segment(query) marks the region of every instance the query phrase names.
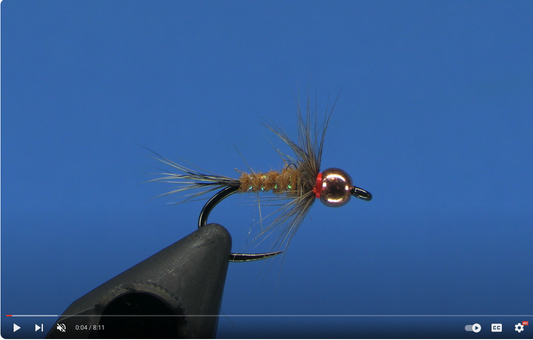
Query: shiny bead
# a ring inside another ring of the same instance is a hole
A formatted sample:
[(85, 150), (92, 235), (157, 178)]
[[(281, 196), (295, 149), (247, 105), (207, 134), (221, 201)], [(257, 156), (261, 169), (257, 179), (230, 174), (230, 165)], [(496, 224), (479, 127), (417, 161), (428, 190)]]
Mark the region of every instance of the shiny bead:
[(337, 168), (328, 168), (322, 172), (322, 188), (320, 194), (320, 201), (325, 205), (329, 207), (340, 207), (349, 202), (352, 194), (352, 189), (353, 187), (352, 180), (349, 174), (342, 170)]

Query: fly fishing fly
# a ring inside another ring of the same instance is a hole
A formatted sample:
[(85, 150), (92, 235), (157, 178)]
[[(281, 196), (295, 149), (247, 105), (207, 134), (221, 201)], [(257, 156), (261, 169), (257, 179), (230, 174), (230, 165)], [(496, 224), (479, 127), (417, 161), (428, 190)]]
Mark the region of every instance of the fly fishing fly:
[(220, 190), (207, 201), (200, 213), (198, 227), (206, 225), (209, 214), (217, 204), (234, 193), (272, 193), (274, 199), (283, 201), (274, 219), (258, 236), (267, 236), (277, 227), (282, 226), (281, 235), (275, 245), (275, 251), (266, 253), (230, 253), (230, 262), (241, 262), (265, 259), (280, 254), (283, 246), (287, 247), (316, 199), (329, 207), (341, 207), (350, 201), (351, 196), (367, 201), (372, 200), (372, 195), (367, 191), (353, 185), (352, 179), (348, 173), (338, 168), (330, 168), (320, 171), (325, 135), (336, 101), (329, 112), (327, 110), (321, 126), (317, 127), (316, 109), (312, 114), (308, 98), (305, 118), (298, 104), (298, 142), (291, 140), (287, 134), (274, 124), (267, 122), (263, 124), (268, 128), (293, 150), (294, 156), (290, 156), (278, 150), (283, 159), (284, 165), (281, 171), (255, 172), (250, 169), (250, 173), (242, 172), (238, 178), (226, 177), (194, 167), (187, 167), (156, 154), (156, 159), (171, 167), (172, 171), (156, 174), (162, 176), (149, 181), (177, 184), (176, 188), (159, 196), (186, 192), (185, 197), (179, 204), (214, 191)]

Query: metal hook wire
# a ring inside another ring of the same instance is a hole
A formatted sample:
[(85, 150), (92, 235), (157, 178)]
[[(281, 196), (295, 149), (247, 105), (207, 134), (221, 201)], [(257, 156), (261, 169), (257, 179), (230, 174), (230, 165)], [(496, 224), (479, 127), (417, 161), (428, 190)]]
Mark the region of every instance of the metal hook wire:
[(354, 186), (351, 190), (351, 195), (355, 197), (366, 201), (370, 201), (372, 198), (372, 194), (369, 192), (363, 189)]
[[(228, 186), (217, 193), (209, 199), (202, 209), (199, 216), (198, 227), (200, 228), (203, 226), (207, 225), (207, 220), (210, 213), (216, 205), (226, 198), (233, 194), (239, 190), (239, 186)], [(261, 260), (269, 258), (278, 255), (282, 253), (282, 250), (277, 252), (261, 253), (252, 254), (254, 253), (230, 253), (230, 262), (245, 262)]]

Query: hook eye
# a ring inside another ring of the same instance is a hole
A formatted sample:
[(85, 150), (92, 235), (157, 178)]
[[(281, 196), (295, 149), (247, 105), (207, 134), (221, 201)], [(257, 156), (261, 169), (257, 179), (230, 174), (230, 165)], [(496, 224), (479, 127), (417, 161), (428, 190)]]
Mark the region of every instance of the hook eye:
[(360, 199), (367, 201), (369, 201), (373, 198), (372, 197), (371, 193), (363, 189), (354, 186), (351, 190), (352, 197), (353, 196), (357, 198)]

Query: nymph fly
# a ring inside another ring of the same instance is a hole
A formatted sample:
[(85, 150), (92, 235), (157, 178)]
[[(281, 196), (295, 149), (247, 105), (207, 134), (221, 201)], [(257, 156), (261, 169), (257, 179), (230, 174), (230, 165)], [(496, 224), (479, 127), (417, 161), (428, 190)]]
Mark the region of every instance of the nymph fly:
[(282, 226), (281, 235), (276, 244), (276, 252), (254, 254), (240, 253), (230, 253), (230, 261), (239, 262), (258, 260), (268, 258), (282, 253), (281, 248), (288, 245), (316, 199), (329, 207), (340, 207), (348, 203), (352, 196), (367, 201), (372, 200), (372, 196), (368, 191), (352, 185), (352, 179), (348, 173), (338, 168), (329, 168), (321, 171), (320, 168), (325, 135), (334, 106), (325, 116), (321, 126), (317, 127), (316, 109), (312, 114), (308, 98), (306, 114), (303, 115), (298, 104), (298, 138), (295, 142), (275, 124), (269, 123), (263, 124), (268, 128), (293, 150), (294, 156), (281, 153), (284, 164), (281, 171), (255, 172), (250, 169), (250, 173), (241, 172), (239, 178), (227, 177), (182, 165), (156, 154), (158, 160), (171, 167), (172, 171), (160, 173), (160, 177), (150, 181), (170, 183), (178, 185), (175, 189), (160, 196), (177, 193), (190, 192), (182, 202), (219, 190), (214, 196), (210, 198), (201, 211), (198, 223), (199, 227), (206, 225), (209, 214), (216, 205), (224, 199), (233, 194), (259, 193), (263, 192), (273, 194), (275, 198), (283, 201), (273, 222), (264, 229), (259, 236), (268, 235), (274, 228)]

